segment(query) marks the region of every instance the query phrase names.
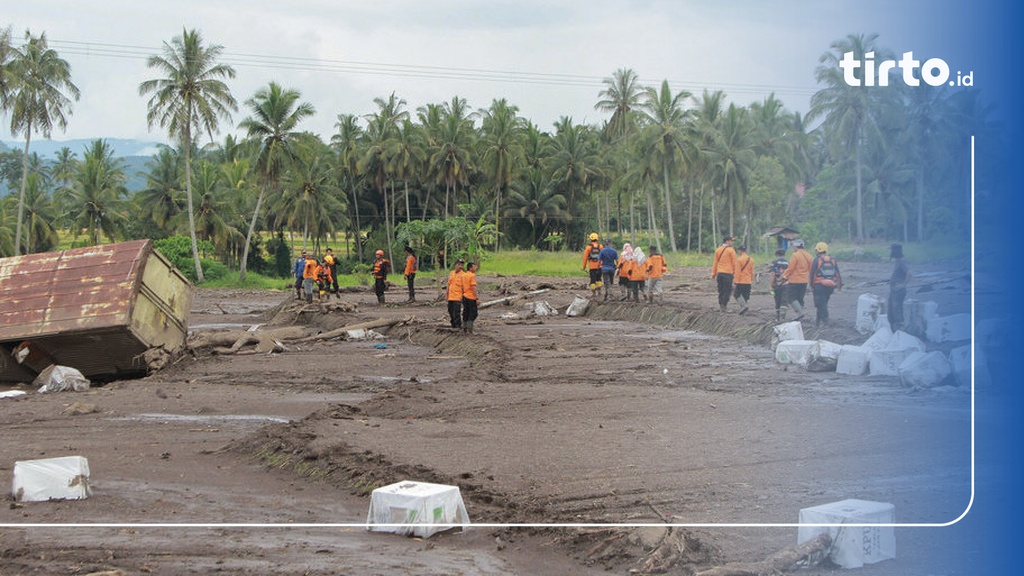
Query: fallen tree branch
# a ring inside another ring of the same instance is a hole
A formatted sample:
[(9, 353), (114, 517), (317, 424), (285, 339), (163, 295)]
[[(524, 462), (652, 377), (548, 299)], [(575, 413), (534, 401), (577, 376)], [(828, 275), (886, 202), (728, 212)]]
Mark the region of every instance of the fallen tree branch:
[(731, 563), (698, 572), (694, 576), (767, 576), (789, 571), (801, 560), (818, 553), (826, 552), (831, 545), (832, 541), (828, 533), (822, 533), (816, 537), (794, 547), (787, 548), (773, 554), (760, 562), (748, 563)]
[(408, 317), (404, 318), (382, 318), (375, 320), (346, 326), (326, 332), (298, 339), (297, 342), (303, 343), (308, 342), (327, 340), (346, 335), (349, 331), (356, 330), (366, 330), (383, 327), (390, 327), (395, 325), (408, 323), (413, 321), (414, 317)]
[(482, 309), (499, 304), (508, 303), (524, 297), (538, 295), (549, 291), (551, 289), (541, 289), (523, 294), (510, 296), (479, 304), (477, 309)]

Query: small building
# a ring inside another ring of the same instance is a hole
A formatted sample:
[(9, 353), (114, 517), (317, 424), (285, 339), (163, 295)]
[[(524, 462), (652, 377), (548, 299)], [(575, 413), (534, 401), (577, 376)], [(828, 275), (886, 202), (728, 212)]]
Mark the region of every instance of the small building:
[(53, 364), (75, 368), (88, 378), (104, 380), (141, 375), (149, 370), (142, 355), (152, 348), (161, 348), (174, 355), (184, 348), (187, 335), (187, 317), (191, 308), (192, 287), (189, 281), (153, 248), (152, 240), (141, 240), (0, 259), (0, 382), (31, 382), (39, 372)]
[(763, 235), (766, 240), (774, 237), (776, 241), (776, 249), (788, 250), (789, 243), (798, 237), (800, 233), (796, 230), (788, 227), (773, 227)]

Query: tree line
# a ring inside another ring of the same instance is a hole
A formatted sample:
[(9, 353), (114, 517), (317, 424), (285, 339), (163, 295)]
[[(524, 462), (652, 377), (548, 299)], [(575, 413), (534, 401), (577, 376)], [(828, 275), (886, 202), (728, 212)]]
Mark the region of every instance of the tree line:
[[(183, 30), (146, 61), (154, 76), (138, 85), (139, 96), (147, 99), (149, 127), (163, 130), (176, 145), (163, 147), (147, 165), (145, 190), (127, 192), (124, 165), (104, 140), (96, 140), (78, 155), (66, 147), (48, 161), (30, 151), (31, 138), (65, 129), (79, 93), (67, 62), (48, 46), (45, 33), (15, 42), (10, 26), (0, 32), (0, 103), (14, 137), (25, 137), (24, 148), (0, 155), (0, 175), (12, 192), (0, 201), (0, 256), (52, 250), (62, 229), (91, 244), (107, 239), (189, 237), (196, 280), (203, 281), (202, 255), (242, 271), (264, 262), (262, 239), (266, 233), (316, 248), (340, 236), (353, 239), (350, 257), (364, 261), (364, 245), (391, 246), (428, 222), (459, 218), (487, 229), (488, 248), (576, 248), (591, 230), (670, 251), (711, 251), (724, 233), (753, 241), (774, 225), (790, 226), (815, 239), (924, 241), (967, 232), (969, 225), (969, 134), (993, 134), (992, 110), (976, 90), (909, 87), (897, 82), (883, 90), (846, 85), (837, 62), (845, 52), (887, 54), (874, 35), (850, 35), (831, 44), (813, 73), (819, 85), (806, 116), (788, 109), (773, 93), (746, 107), (731, 103), (724, 92), (673, 90), (666, 80), (656, 86), (643, 85), (634, 70), (622, 67), (605, 79), (593, 108), (610, 116), (600, 125), (580, 124), (565, 116), (543, 131), (503, 97), (475, 110), (460, 96), (412, 109), (395, 93), (374, 99), (374, 112), (361, 116), (339, 112), (329, 140), (302, 129), (302, 123), (318, 112), (299, 90), (271, 81), (239, 104), (228, 86), (236, 71), (220, 61), (224, 47), (207, 42), (198, 30)], [(218, 136), (223, 128), (236, 128), (243, 136)], [(201, 254), (200, 246), (212, 246), (213, 254)]]

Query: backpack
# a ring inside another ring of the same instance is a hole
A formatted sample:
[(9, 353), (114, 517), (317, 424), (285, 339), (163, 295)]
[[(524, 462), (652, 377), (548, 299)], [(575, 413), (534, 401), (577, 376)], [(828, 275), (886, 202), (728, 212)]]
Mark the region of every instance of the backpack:
[(822, 256), (819, 260), (819, 265), (817, 269), (817, 276), (827, 279), (834, 279), (836, 275), (836, 268), (834, 259), (827, 256)]
[(589, 259), (591, 261), (598, 261), (599, 259), (601, 248), (597, 246), (592, 245), (590, 250)]

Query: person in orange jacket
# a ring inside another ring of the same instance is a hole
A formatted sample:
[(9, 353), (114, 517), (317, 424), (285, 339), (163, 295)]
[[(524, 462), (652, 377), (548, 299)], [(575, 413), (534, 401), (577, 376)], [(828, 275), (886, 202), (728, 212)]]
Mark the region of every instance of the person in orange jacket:
[(735, 251), (732, 246), (735, 238), (730, 235), (726, 235), (721, 246), (716, 249), (714, 256), (711, 274), (712, 279), (716, 280), (719, 306), (722, 312), (726, 312), (732, 292), (735, 269)]
[(464, 332), (472, 334), (474, 323), (478, 315), (477, 277), (476, 272), (479, 265), (475, 262), (470, 262), (461, 276), (462, 286), (462, 327)]
[(311, 253), (306, 255), (303, 271), (303, 290), (305, 299), (307, 303), (311, 303), (313, 298), (314, 286), (317, 280), (317, 271), (319, 264), (315, 257)]
[(656, 294), (660, 301), (663, 301), (663, 296), (662, 279), (664, 275), (668, 270), (664, 257), (658, 252), (656, 246), (652, 245), (649, 248), (650, 255), (645, 263), (645, 267), (647, 282), (647, 290), (645, 299), (653, 303)]
[(416, 273), (418, 270), (418, 261), (414, 252), (411, 246), (405, 246), (405, 250), (407, 254), (404, 271), (404, 276), (407, 282), (408, 292), (408, 296), (407, 303), (415, 302), (415, 289), (414, 284)]
[(804, 302), (807, 286), (810, 280), (812, 257), (804, 248), (804, 241), (800, 239), (793, 240), (794, 251), (782, 276), (786, 283), (786, 294), (790, 301), (790, 306), (796, 314), (795, 320), (803, 319), (804, 313)]
[(325, 257), (324, 262), (317, 268), (318, 299), (323, 300), (330, 290), (333, 280), (333, 276), (330, 264)]
[(373, 264), (372, 271), (374, 278), (374, 291), (377, 297), (378, 304), (384, 305), (385, 301), (386, 281), (387, 275), (391, 270), (390, 262), (384, 257), (384, 251), (379, 249), (375, 251), (375, 259)]
[(600, 255), (602, 247), (598, 241), (599, 237), (597, 233), (591, 233), (589, 236), (589, 242), (583, 253), (582, 267), (584, 271), (589, 271), (589, 288), (592, 292), (592, 296), (596, 298), (599, 288), (602, 287), (602, 277)]
[(632, 248), (630, 243), (624, 243), (618, 265), (618, 282), (622, 293), (621, 300), (624, 301), (628, 300), (631, 292), (630, 279), (632, 268), (636, 266)]
[(733, 296), (740, 305), (740, 309), (739, 314), (745, 314), (748, 310), (748, 304), (751, 293), (751, 288), (754, 277), (754, 262), (747, 252), (746, 245), (741, 245), (737, 250), (737, 254), (735, 266), (734, 285), (734, 292)]
[(447, 278), (446, 299), (451, 328), (461, 328), (462, 322), (461, 312), (464, 289), (462, 280), (464, 260), (459, 257), (456, 261), (453, 269)]

